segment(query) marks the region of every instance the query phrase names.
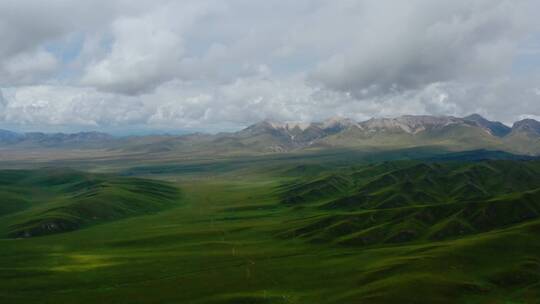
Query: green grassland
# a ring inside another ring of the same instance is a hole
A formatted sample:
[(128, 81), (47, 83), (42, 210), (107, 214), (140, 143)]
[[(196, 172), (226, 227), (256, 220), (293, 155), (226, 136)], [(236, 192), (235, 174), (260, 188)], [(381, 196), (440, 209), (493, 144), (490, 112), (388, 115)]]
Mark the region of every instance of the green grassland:
[[(224, 159), (156, 164), (120, 165), (116, 173), (89, 173), (78, 170), (55, 168), (0, 171), (0, 303), (213, 303), (217, 304), (332, 303), (539, 303), (540, 292), (540, 162), (498, 152), (480, 151), (452, 154), (426, 149), (373, 153), (345, 151), (274, 157)], [(103, 163), (83, 166), (102, 172)]]
[(35, 171), (21, 170), (6, 170), (0, 172), (0, 194), (2, 198), (2, 206), (0, 214), (4, 219), (0, 225), (10, 237), (31, 237), (75, 230), (98, 223), (110, 221), (127, 217), (155, 212), (173, 206), (180, 195), (178, 188), (156, 181), (85, 173), (67, 169), (50, 168)]

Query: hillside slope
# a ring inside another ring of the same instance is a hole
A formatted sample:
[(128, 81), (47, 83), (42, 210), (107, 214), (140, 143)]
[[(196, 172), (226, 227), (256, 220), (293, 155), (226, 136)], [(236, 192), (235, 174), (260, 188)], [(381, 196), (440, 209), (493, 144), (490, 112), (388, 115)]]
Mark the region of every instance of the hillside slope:
[(335, 242), (343, 244), (367, 245), (425, 240), (441, 240), (489, 231), (540, 218), (540, 161), (501, 161), (473, 162), (430, 162), (408, 161), (394, 162), (372, 165), (349, 172), (335, 172), (312, 178), (303, 178), (292, 184), (280, 186), (282, 202), (288, 205), (303, 205), (323, 211), (320, 216), (298, 221), (296, 228), (284, 232), (281, 236), (307, 238), (314, 241)]
[[(251, 303), (326, 304), (361, 303), (387, 304), (402, 303), (474, 304), (495, 303), (536, 303), (540, 295), (540, 231), (538, 178), (539, 162), (506, 154), (482, 151), (442, 155), (436, 160), (381, 160), (370, 162), (349, 162), (339, 166), (327, 159), (297, 158), (292, 161), (265, 162), (265, 166), (247, 159), (241, 168), (209, 163), (200, 168), (178, 166), (170, 171), (168, 166), (153, 169), (151, 176), (174, 179), (182, 188), (182, 206), (131, 218), (85, 225), (84, 229), (29, 238), (9, 239), (0, 237), (0, 302), (5, 303), (202, 303), (223, 304)], [(49, 170), (3, 172), (0, 184), (6, 186), (15, 203), (1, 211), (0, 231), (4, 232), (17, 216), (36, 208), (39, 203), (33, 196), (46, 203), (81, 190), (80, 184), (94, 185), (96, 179), (132, 185), (133, 180), (64, 170), (54, 172)], [(403, 204), (379, 204), (394, 195), (402, 195)], [(135, 171), (131, 174), (149, 175), (147, 171)], [(351, 154), (339, 154), (338, 159), (348, 158)], [(373, 200), (364, 201), (364, 194)], [(296, 199), (287, 201), (287, 194)]]
[(179, 190), (163, 182), (133, 178), (124, 178), (107, 175), (85, 173), (67, 169), (43, 169), (33, 171), (11, 170), (0, 171), (0, 215), (2, 222), (0, 229), (10, 237), (30, 237), (75, 230), (87, 226), (132, 216), (155, 212), (174, 205), (179, 197)]

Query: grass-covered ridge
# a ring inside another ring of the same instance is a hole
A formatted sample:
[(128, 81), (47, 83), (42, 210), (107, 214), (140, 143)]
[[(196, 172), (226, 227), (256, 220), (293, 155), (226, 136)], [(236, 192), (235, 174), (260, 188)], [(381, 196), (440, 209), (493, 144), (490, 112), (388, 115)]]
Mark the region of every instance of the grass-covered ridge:
[(376, 164), (342, 172), (333, 172), (309, 178), (301, 178), (295, 182), (280, 187), (283, 204), (302, 204), (306, 207), (321, 210), (320, 215), (312, 218), (299, 220), (281, 235), (285, 237), (301, 237), (314, 241), (356, 245), (366, 245), (449, 239), (506, 227), (540, 217), (540, 161), (504, 161), (475, 162), (425, 162), (411, 161)]
[(477, 304), (494, 303), (536, 303), (540, 296), (540, 230), (538, 178), (539, 162), (516, 159), (512, 156), (480, 152), (422, 158), (412, 152), (406, 158), (378, 154), (365, 158), (353, 158), (354, 154), (325, 155), (322, 159), (318, 157), (228, 163), (224, 160), (193, 166), (180, 163), (176, 166), (140, 164), (145, 170), (129, 170), (121, 173), (169, 180), (182, 191), (181, 204), (123, 219), (84, 225), (84, 229), (29, 238), (7, 238), (8, 227), (28, 215), (39, 214), (37, 196), (49, 202), (68, 193), (74, 198), (83, 189), (97, 189), (95, 179), (135, 187), (134, 180), (170, 187), (170, 183), (62, 170), (58, 177), (49, 169), (40, 172), (9, 171), (0, 184), (3, 192), (7, 187), (14, 203), (3, 209), (0, 221), (0, 254), (0, 303), (175, 303), (216, 304), (259, 303), (316, 304), (369, 303), (382, 304), (405, 303)]
[(5, 216), (4, 231), (11, 237), (30, 237), (74, 230), (94, 224), (158, 211), (173, 205), (179, 197), (178, 189), (163, 182), (134, 178), (118, 177), (111, 175), (92, 174), (66, 169), (44, 169), (40, 170), (8, 170), (0, 171), (0, 216)]

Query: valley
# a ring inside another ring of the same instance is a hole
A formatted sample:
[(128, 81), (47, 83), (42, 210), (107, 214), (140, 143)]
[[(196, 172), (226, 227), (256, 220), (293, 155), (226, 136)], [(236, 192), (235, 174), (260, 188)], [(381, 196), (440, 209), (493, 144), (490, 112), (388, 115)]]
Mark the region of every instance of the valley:
[(376, 152), (338, 150), (177, 162), (116, 163), (115, 172), (99, 173), (112, 162), (89, 160), (73, 170), (61, 167), (71, 162), (50, 163), (51, 167), (17, 170), (1, 170), (0, 257), (1, 300), (5, 303), (93, 303), (100, 302), (133, 303), (428, 303), (533, 303), (540, 295), (540, 262), (537, 253), (540, 248), (540, 163), (533, 158), (493, 151), (450, 152), (430, 147)]
[(339, 1), (151, 0), (0, 0), (0, 304), (513, 304), (540, 304), (540, 33), (540, 0), (420, 0), (408, 1), (354, 0)]

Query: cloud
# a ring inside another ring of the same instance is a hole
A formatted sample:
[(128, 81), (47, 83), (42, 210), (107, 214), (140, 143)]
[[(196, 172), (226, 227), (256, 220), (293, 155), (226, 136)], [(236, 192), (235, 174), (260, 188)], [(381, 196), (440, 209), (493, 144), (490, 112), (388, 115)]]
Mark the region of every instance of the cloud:
[(21, 1), (11, 1), (0, 1), (0, 82), (2, 86), (34, 84), (39, 84), (54, 77), (60, 67), (57, 62), (62, 60), (47, 50), (48, 45), (62, 44), (67, 37), (73, 33), (89, 31), (99, 31), (102, 24), (115, 15), (113, 6), (106, 1), (99, 0), (91, 2), (84, 2), (61, 0), (54, 0), (45, 2), (37, 0)]
[[(146, 93), (169, 81), (177, 80), (209, 82), (209, 85), (234, 81), (238, 78), (257, 74), (259, 68), (274, 60), (272, 54), (274, 49), (280, 48), (281, 33), (287, 31), (287, 23), (298, 17), (293, 13), (307, 4), (293, 5), (273, 1), (269, 4), (259, 3), (255, 5), (245, 1), (198, 1), (171, 2), (164, 1), (144, 14), (119, 18), (112, 23), (110, 31), (111, 41), (110, 51), (104, 56), (87, 64), (81, 84), (93, 86), (105, 91), (131, 95)], [(280, 21), (276, 20), (276, 14), (270, 14), (270, 10), (280, 10)]]
[(259, 75), (241, 78), (234, 82), (215, 86), (211, 88), (180, 80), (169, 82), (148, 93), (139, 95), (121, 95), (100, 91), (90, 87), (77, 87), (50, 85), (17, 87), (4, 89), (5, 101), (3, 123), (36, 126), (71, 126), (75, 128), (104, 128), (112, 130), (129, 126), (145, 126), (153, 129), (190, 128), (216, 131), (229, 130), (234, 126), (239, 127), (268, 118), (283, 121), (319, 121), (333, 115), (345, 116), (358, 120), (364, 120), (374, 117), (387, 117), (409, 114), (453, 115), (462, 116), (475, 112), (510, 124), (521, 117), (540, 114), (538, 106), (540, 97), (531, 90), (525, 90), (527, 83), (505, 79), (488, 83), (483, 86), (474, 85), (466, 86), (455, 83), (434, 83), (420, 90), (411, 90), (390, 96), (358, 99), (351, 94), (308, 85), (301, 76), (277, 80), (263, 73)]
[(110, 52), (103, 58), (89, 64), (82, 79), (82, 84), (94, 86), (101, 90), (133, 95), (139, 94), (153, 89), (164, 82), (174, 79), (180, 73), (181, 62), (184, 57), (185, 42), (183, 36), (197, 18), (207, 10), (208, 6), (203, 2), (185, 2), (181, 7), (171, 2), (160, 6), (155, 10), (140, 16), (132, 16), (119, 18), (112, 23), (111, 28), (112, 44)]
[(196, 0), (177, 1), (167, 0), (102, 0), (83, 2), (73, 0), (29, 1), (0, 1), (0, 88), (4, 93), (4, 103), (0, 107), (0, 124), (42, 127), (50, 125), (83, 126), (101, 128), (128, 128), (135, 125), (150, 128), (193, 127), (217, 130), (226, 126), (243, 126), (265, 118), (280, 120), (321, 120), (334, 115), (348, 116), (359, 120), (377, 116), (410, 114), (462, 115), (478, 112), (492, 118), (510, 122), (524, 115), (538, 115), (540, 68), (537, 58), (529, 50), (536, 47), (540, 38), (540, 23), (534, 13), (540, 10), (538, 1), (483, 0), (455, 1), (414, 0), (405, 2), (365, 0), (345, 1), (300, 0), (296, 1)]
[(0, 121), (4, 121), (5, 109), (7, 105), (7, 102), (3, 95), (2, 90), (0, 90)]
[(30, 53), (22, 53), (14, 56), (6, 60), (0, 64), (0, 80), (4, 83), (14, 83), (18, 84), (33, 83), (37, 80), (51, 74), (57, 67), (57, 59), (52, 54), (40, 49)]
[(22, 86), (4, 89), (5, 98), (8, 102), (4, 110), (5, 122), (12, 124), (32, 125), (36, 126), (59, 125), (87, 126), (112, 126), (126, 124), (135, 124), (144, 120), (145, 108), (137, 98), (124, 97), (98, 91), (92, 88), (49, 85), (39, 86)]
[[(412, 89), (418, 89), (433, 83), (462, 81), (467, 82), (482, 79), (498, 77), (508, 72), (512, 64), (513, 57), (520, 40), (524, 38), (530, 29), (533, 9), (531, 3), (503, 1), (455, 1), (444, 3), (431, 1), (417, 0), (418, 1), (396, 3), (365, 1), (353, 7), (359, 10), (366, 11), (368, 15), (351, 22), (357, 32), (350, 32), (350, 44), (320, 63), (310, 77), (315, 81), (333, 89), (351, 92), (361, 97), (385, 94)], [(347, 15), (353, 18), (357, 14)], [(351, 10), (350, 6), (343, 9)]]

